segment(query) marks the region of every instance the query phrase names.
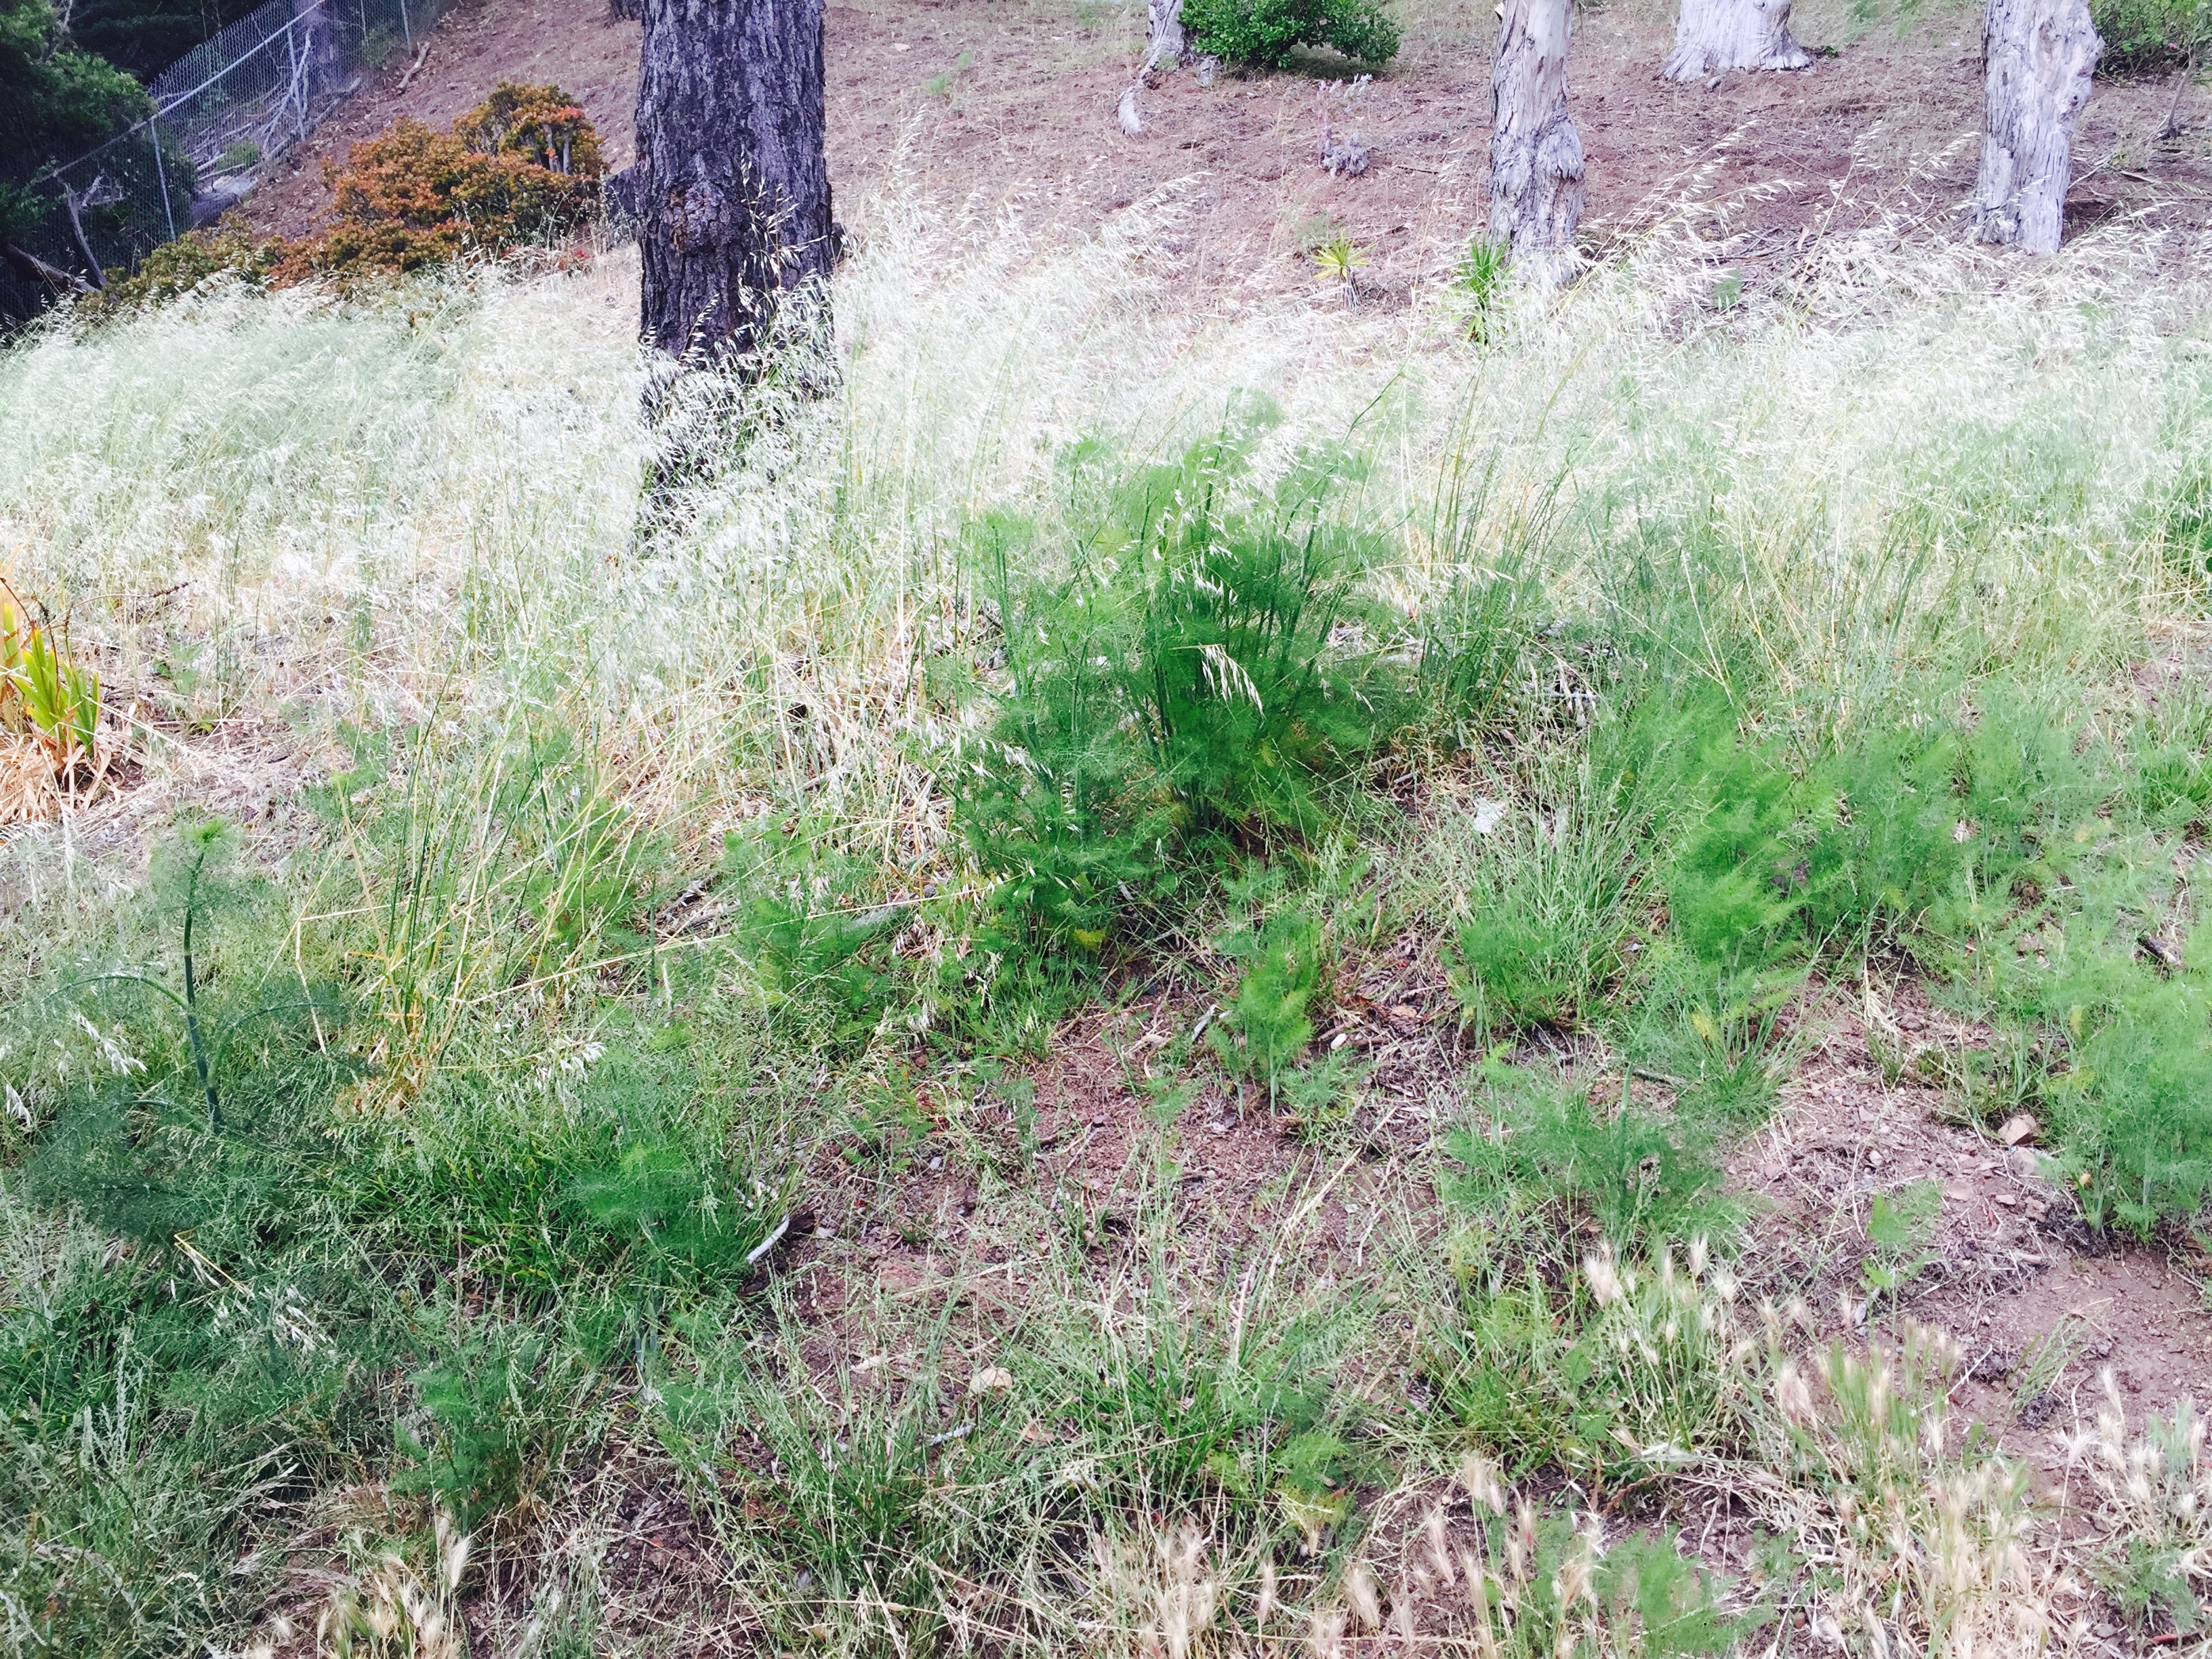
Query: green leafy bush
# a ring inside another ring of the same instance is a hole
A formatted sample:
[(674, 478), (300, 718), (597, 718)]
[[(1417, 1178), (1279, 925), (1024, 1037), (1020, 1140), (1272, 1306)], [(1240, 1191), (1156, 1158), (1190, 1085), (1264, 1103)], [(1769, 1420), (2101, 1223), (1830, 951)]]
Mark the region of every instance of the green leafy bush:
[(890, 947), (908, 914), (907, 907), (881, 903), (875, 884), (859, 862), (836, 851), (828, 826), (809, 825), (795, 835), (765, 834), (748, 841), (731, 836), (724, 867), (743, 894), (739, 945), (769, 1009), (789, 1028), (836, 1046), (847, 1046), (867, 1037), (887, 1012), (899, 984)]
[(131, 274), (116, 273), (104, 290), (79, 302), (88, 314), (98, 314), (179, 297), (218, 277), (229, 276), (253, 285), (265, 283), (287, 251), (282, 240), (255, 238), (247, 228), (226, 221), (189, 232), (150, 251)]
[(466, 1533), (531, 1502), (557, 1454), (573, 1415), (560, 1409), (564, 1386), (589, 1381), (566, 1373), (570, 1353), (531, 1330), (495, 1325), (472, 1336), (444, 1362), (418, 1373), (414, 1380), (425, 1421), (419, 1437), (402, 1425), (400, 1445), (416, 1464), (394, 1481), (395, 1491), (433, 1493)]
[(2094, 918), (2082, 917), (2061, 933), (2047, 928), (2042, 940), (2048, 967), (2031, 958), (2015, 962), (2006, 974), (2002, 1017), (2021, 1021), (2047, 1057), (2037, 1104), (2061, 1146), (2057, 1162), (2094, 1228), (2118, 1225), (2142, 1237), (2167, 1218), (2195, 1216), (2212, 1185), (2212, 927), (2200, 927), (2179, 952), (2188, 967), (2169, 974), (2146, 963), (2129, 933), (2114, 939)]
[(1327, 47), (1358, 61), (1379, 65), (1396, 56), (1401, 39), (1398, 24), (1373, 0), (1187, 0), (1182, 16), (1194, 48), (1232, 64), (1268, 68), (1282, 68), (1300, 48)]
[(2203, 0), (2095, 0), (2090, 8), (2092, 19), (2105, 46), (2098, 68), (2106, 74), (2130, 74), (2160, 70), (2182, 63), (2193, 49), (2201, 54), (2212, 37), (2212, 7)]

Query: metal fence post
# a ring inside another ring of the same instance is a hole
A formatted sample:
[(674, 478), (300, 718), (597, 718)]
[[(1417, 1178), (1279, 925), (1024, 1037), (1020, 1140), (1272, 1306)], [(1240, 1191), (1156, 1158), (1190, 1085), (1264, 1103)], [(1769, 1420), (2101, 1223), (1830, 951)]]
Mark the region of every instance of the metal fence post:
[(408, 50), (412, 50), (411, 24), (406, 0), (398, 0), (400, 15), (403, 25), (403, 31)]
[(155, 115), (149, 113), (147, 125), (149, 136), (153, 149), (158, 184), (161, 192), (169, 239), (173, 241), (179, 235), (174, 219), (173, 204), (166, 177), (166, 168), (161, 149)]

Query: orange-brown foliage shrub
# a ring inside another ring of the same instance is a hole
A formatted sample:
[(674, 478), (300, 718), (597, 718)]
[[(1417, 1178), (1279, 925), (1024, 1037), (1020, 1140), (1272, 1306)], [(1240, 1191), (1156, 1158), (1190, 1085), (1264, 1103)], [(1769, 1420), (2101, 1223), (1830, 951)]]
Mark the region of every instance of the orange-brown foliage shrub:
[(595, 206), (603, 166), (595, 133), (581, 109), (558, 88), (501, 82), (483, 103), (457, 118), (450, 133), (435, 134), (420, 122), (402, 119), (381, 137), (355, 144), (343, 170), (325, 167), (334, 192), (335, 222), (322, 231), (289, 245), (270, 274), (276, 283), (399, 274), (449, 260), (466, 250), (492, 252), (552, 238), (586, 219)]

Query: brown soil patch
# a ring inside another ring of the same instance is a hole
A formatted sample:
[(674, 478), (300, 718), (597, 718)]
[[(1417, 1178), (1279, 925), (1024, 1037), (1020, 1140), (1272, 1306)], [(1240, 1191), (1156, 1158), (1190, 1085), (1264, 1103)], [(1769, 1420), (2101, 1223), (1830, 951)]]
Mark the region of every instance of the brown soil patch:
[[(2088, 1232), (2072, 1199), (2039, 1176), (2035, 1153), (1958, 1123), (1942, 1090), (1886, 1081), (1856, 1009), (1838, 1011), (1830, 1036), (1788, 1085), (1784, 1111), (1730, 1159), (1737, 1186), (1771, 1206), (1755, 1224), (1753, 1258), (1771, 1284), (1805, 1294), (1826, 1334), (1854, 1340), (1869, 1334), (1862, 1265), (1869, 1253), (1865, 1228), (1874, 1196), (1933, 1180), (1942, 1184), (1942, 1207), (1932, 1246), (1936, 1259), (1905, 1291), (1898, 1308), (1876, 1311), (1877, 1335), (1905, 1319), (1937, 1325), (1960, 1339), (1967, 1361), (1953, 1398), (1997, 1434), (1999, 1444), (2054, 1485), (2064, 1466), (2055, 1436), (2094, 1419), (2102, 1399), (2100, 1372), (2112, 1369), (2133, 1424), (2185, 1398), (2212, 1401), (2212, 1322), (2199, 1276), (2164, 1252)], [(1889, 1012), (1907, 1042), (1946, 1045), (1976, 1040), (1907, 985)], [(2033, 1364), (2055, 1334), (2060, 1345), (2039, 1373)]]
[(888, 1169), (818, 1158), (808, 1176), (806, 1217), (820, 1237), (800, 1244), (788, 1266), (816, 1265), (812, 1310), (831, 1317), (866, 1302), (869, 1288), (901, 1297), (959, 1285), (983, 1305), (1018, 1310), (1022, 1260), (1044, 1243), (1033, 1231), (1042, 1212), (1103, 1260), (1131, 1236), (1136, 1207), (1171, 1183), (1175, 1233), (1193, 1248), (1239, 1251), (1280, 1240), (1295, 1250), (1305, 1277), (1367, 1273), (1408, 1210), (1424, 1201), (1408, 1167), (1425, 1160), (1437, 1121), (1456, 1111), (1462, 1055), (1448, 992), (1425, 981), (1420, 946), (1410, 939), (1366, 960), (1340, 992), (1317, 1041), (1358, 1054), (1365, 1068), (1340, 1121), (1304, 1128), (1259, 1085), (1231, 1078), (1212, 1060), (1196, 1059), (1175, 1078), (1190, 1091), (1170, 1116), (1148, 1084), (1159, 1050), (1215, 1018), (1210, 1002), (1170, 990), (1071, 1020), (1026, 1079), (1035, 1095), (1022, 1110), (953, 1070), (932, 1075), (915, 1087), (917, 1105), (937, 1126)]

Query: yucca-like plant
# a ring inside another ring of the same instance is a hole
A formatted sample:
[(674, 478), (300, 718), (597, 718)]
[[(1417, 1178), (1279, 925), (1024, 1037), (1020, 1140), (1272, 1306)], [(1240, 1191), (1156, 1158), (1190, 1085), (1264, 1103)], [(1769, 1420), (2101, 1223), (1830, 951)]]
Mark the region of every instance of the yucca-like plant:
[(98, 675), (61, 653), (46, 629), (33, 627), (25, 637), (21, 650), (21, 666), (12, 675), (25, 709), (54, 754), (58, 765), (66, 767), (77, 758), (91, 755), (100, 712)]
[(51, 629), (32, 622), (3, 580), (0, 584), (8, 599), (0, 599), (0, 728), (29, 732), (46, 751), (58, 785), (74, 787), (79, 763), (92, 760), (101, 711), (99, 676), (56, 645)]

